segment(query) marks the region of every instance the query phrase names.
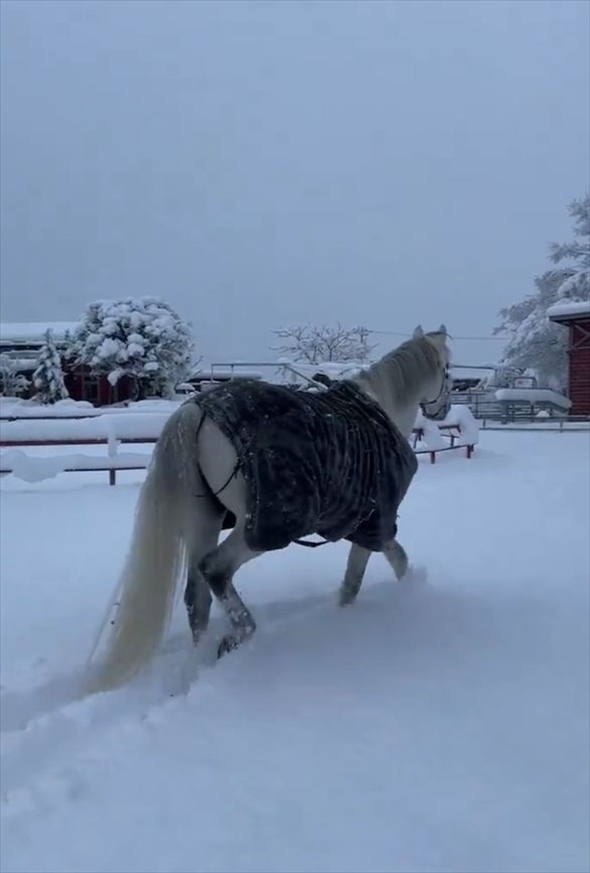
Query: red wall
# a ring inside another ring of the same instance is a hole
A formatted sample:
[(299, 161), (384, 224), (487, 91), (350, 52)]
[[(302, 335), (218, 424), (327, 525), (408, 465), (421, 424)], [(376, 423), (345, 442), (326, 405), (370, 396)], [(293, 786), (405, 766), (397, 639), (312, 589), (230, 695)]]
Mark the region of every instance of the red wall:
[(569, 395), (572, 402), (571, 414), (576, 415), (590, 415), (590, 318), (584, 318), (570, 325)]
[(68, 371), (67, 364), (64, 364), (64, 380), (70, 396), (74, 400), (88, 401), (97, 406), (107, 405), (131, 399), (133, 394), (133, 389), (130, 380), (125, 376), (120, 379), (115, 386), (111, 385), (105, 376), (91, 377), (86, 367)]

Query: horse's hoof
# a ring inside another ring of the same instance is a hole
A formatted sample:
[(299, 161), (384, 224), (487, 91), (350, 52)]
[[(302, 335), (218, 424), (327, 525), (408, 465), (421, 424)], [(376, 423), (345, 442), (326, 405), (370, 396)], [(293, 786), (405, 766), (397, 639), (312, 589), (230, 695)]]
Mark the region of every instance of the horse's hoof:
[(339, 606), (343, 607), (352, 605), (356, 599), (356, 595), (352, 595), (345, 593), (341, 593), (339, 596)]
[(229, 635), (222, 638), (217, 650), (217, 658), (220, 659), (224, 655), (235, 649), (238, 645), (238, 641), (232, 636)]

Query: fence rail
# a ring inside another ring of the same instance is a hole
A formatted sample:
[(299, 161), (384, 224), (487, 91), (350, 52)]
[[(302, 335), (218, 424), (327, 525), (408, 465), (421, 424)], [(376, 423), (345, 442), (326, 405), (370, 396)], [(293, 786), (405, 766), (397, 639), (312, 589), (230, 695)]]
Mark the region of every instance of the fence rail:
[[(3, 425), (0, 449), (4, 450), (0, 456), (0, 475), (12, 473), (28, 481), (36, 481), (65, 472), (107, 472), (110, 486), (117, 484), (117, 472), (146, 470), (153, 452), (147, 448), (154, 445), (168, 413), (94, 416), (80, 420), (78, 426), (69, 421), (70, 429), (78, 430), (81, 436), (70, 436), (55, 422), (64, 422), (64, 417), (45, 417), (11, 416), (11, 420)], [(549, 416), (541, 418), (521, 415), (508, 422), (484, 415), (478, 421), (479, 430), (504, 430), (569, 432), (590, 431), (590, 416)], [(412, 433), (411, 444), (416, 455), (428, 455), (432, 465), (440, 452), (465, 449), (466, 458), (471, 458), (478, 438), (461, 432), (461, 425), (438, 425), (438, 433), (444, 437), (444, 444), (428, 443), (428, 435), (418, 422)], [(106, 454), (78, 453), (39, 455), (22, 452), (23, 449), (99, 447), (107, 446)], [(121, 446), (146, 445), (146, 452), (121, 451)]]
[(42, 457), (26, 454), (21, 451), (3, 453), (0, 457), (0, 475), (13, 473), (21, 478), (33, 481), (64, 472), (107, 472), (110, 486), (116, 485), (118, 471), (132, 471), (145, 470), (151, 458), (151, 453), (119, 453), (119, 445), (154, 445), (157, 441), (157, 437), (145, 437), (56, 439), (52, 440), (0, 440), (0, 448), (18, 450), (29, 447), (37, 448), (97, 446), (107, 446), (107, 455), (91, 455), (80, 453), (69, 455), (56, 455)]
[[(119, 446), (135, 444), (152, 445), (157, 442), (157, 437), (149, 437), (46, 439), (39, 440), (23, 439), (10, 439), (0, 441), (0, 449), (20, 450), (24, 448), (106, 446), (108, 451), (106, 456), (78, 454), (46, 457), (27, 455), (19, 451), (12, 456), (9, 451), (0, 457), (0, 476), (14, 473), (22, 478), (34, 480), (62, 472), (107, 472), (110, 486), (116, 485), (118, 471), (134, 471), (147, 469), (152, 453), (118, 453)], [(425, 438), (424, 430), (419, 427), (413, 429), (413, 448), (416, 455), (429, 455), (431, 464), (435, 464), (437, 453), (465, 448), (467, 458), (471, 458), (475, 445), (460, 443), (460, 428), (453, 424), (439, 427), (440, 432), (449, 440), (449, 445), (433, 448), (418, 448), (418, 443)], [(50, 472), (43, 476), (43, 470), (50, 466)]]
[(566, 430), (570, 424), (585, 424), (590, 425), (590, 416), (570, 414), (565, 408), (557, 406), (546, 401), (532, 400), (497, 400), (493, 394), (473, 391), (452, 392), (452, 403), (458, 405), (465, 405), (469, 407), (474, 417), (480, 421), (486, 428), (486, 421), (501, 425), (513, 423), (527, 423), (541, 427), (549, 422), (559, 424), (559, 430)]

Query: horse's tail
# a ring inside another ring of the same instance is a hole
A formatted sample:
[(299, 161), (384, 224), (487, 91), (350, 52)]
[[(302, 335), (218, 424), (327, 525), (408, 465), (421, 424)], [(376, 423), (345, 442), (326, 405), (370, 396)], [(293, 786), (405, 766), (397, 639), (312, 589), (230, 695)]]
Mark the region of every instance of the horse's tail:
[[(176, 591), (186, 565), (187, 546), (191, 531), (191, 505), (199, 489), (194, 483), (202, 481), (198, 465), (196, 439), (202, 420), (201, 410), (195, 402), (187, 402), (172, 414), (166, 423), (156, 444), (148, 473), (139, 494), (131, 543), (124, 567), (108, 611), (100, 628), (97, 641), (90, 656), (92, 661), (105, 628), (110, 632), (105, 654), (97, 665), (92, 665), (89, 679), (90, 691), (104, 691), (123, 685), (135, 676), (150, 661), (164, 634), (174, 605)], [(117, 610), (112, 617), (113, 606)]]

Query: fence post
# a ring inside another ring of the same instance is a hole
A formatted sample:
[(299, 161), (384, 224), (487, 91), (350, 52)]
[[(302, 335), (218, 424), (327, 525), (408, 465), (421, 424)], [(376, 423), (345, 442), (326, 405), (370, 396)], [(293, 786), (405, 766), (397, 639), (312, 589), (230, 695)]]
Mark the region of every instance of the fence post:
[[(113, 461), (116, 459), (118, 451), (118, 442), (114, 429), (113, 422), (107, 418), (106, 422), (107, 428), (108, 450), (108, 458)], [(116, 486), (116, 470), (112, 465), (109, 469), (109, 486)]]

